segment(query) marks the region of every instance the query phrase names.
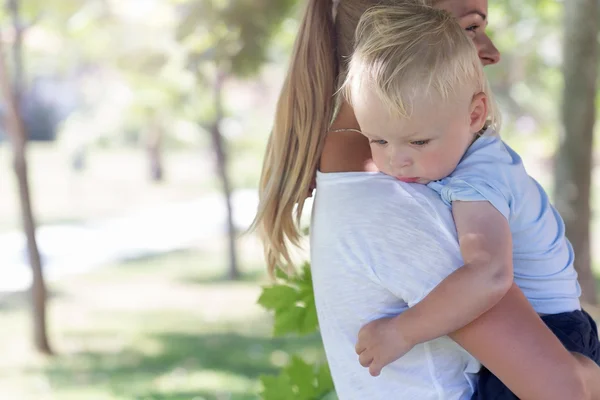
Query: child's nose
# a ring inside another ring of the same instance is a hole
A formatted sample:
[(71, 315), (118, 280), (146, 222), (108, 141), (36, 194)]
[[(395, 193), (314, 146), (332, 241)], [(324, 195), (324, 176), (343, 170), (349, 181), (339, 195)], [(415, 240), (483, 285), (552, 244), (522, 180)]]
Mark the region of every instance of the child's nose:
[(397, 154), (390, 158), (390, 165), (395, 172), (399, 173), (403, 170), (411, 166), (413, 162), (412, 161), (411, 157), (405, 154)]

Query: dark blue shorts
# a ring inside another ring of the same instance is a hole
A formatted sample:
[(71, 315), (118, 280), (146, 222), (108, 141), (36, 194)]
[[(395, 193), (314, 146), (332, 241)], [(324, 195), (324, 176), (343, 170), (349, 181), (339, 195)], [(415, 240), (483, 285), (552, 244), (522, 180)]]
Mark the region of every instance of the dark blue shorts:
[[(568, 350), (574, 352), (580, 353), (590, 358), (600, 365), (600, 341), (598, 337), (598, 332), (596, 324), (589, 314), (584, 311), (577, 311), (548, 315), (542, 317), (542, 319)], [(473, 396), (471, 400), (513, 400), (518, 399), (500, 380), (484, 367), (482, 367), (479, 376), (477, 391)]]

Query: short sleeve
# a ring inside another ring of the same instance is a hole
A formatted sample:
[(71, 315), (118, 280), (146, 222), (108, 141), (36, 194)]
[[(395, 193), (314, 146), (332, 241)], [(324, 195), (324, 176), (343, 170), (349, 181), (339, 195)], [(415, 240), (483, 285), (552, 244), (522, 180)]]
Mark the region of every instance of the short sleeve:
[(444, 202), (449, 205), (455, 201), (473, 202), (474, 201), (489, 201), (508, 221), (510, 217), (510, 207), (509, 202), (504, 195), (502, 190), (496, 187), (489, 182), (484, 181), (480, 178), (475, 177), (471, 179), (450, 178), (437, 190)]
[(455, 201), (473, 202), (478, 201), (487, 201), (503, 215), (509, 221), (513, 212), (515, 195), (518, 191), (519, 182), (528, 177), (522, 165), (520, 157), (506, 146), (497, 135), (483, 135), (473, 143), (450, 176), (437, 181), (431, 182), (427, 185), (439, 194), (446, 205), (450, 205)]

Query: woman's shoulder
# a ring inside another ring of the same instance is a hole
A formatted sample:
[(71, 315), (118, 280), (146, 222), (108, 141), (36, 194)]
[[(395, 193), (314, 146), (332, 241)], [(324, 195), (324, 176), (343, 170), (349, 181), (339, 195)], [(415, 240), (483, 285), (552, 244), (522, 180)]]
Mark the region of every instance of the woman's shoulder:
[(412, 230), (420, 227), (427, 226), (429, 230), (454, 228), (450, 210), (435, 192), (424, 185), (405, 183), (379, 172), (364, 172), (317, 173), (316, 207), (313, 211), (317, 210), (321, 213), (343, 219), (351, 219), (357, 222), (361, 219), (376, 220), (398, 229)]

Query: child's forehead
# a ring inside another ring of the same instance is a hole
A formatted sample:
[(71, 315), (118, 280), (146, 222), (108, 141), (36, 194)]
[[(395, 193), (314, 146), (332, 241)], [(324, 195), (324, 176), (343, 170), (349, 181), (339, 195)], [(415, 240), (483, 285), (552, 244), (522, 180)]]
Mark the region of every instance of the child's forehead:
[(410, 115), (406, 116), (396, 114), (395, 116), (392, 109), (390, 118), (397, 123), (410, 126), (413, 125), (429, 125), (437, 123), (441, 120), (453, 119), (468, 114), (468, 107), (464, 107), (465, 103), (464, 98), (457, 96), (452, 96), (444, 100), (438, 97), (420, 98), (416, 99), (409, 104)]
[[(442, 95), (434, 89), (426, 90), (416, 90), (412, 93), (402, 95), (402, 102), (406, 107), (410, 114), (423, 112), (427, 112), (432, 109), (451, 108), (464, 104), (466, 100), (472, 98), (473, 92), (470, 88), (464, 88), (459, 90)], [(373, 110), (387, 110), (390, 114), (396, 116), (401, 114), (394, 111), (394, 103), (399, 103), (399, 100), (393, 98), (395, 94), (390, 94), (382, 95), (382, 91), (367, 86), (355, 92), (353, 96), (353, 102), (357, 103), (361, 103), (363, 107)]]
[(407, 116), (400, 111), (395, 109), (391, 101), (384, 100), (374, 89), (366, 87), (354, 93), (353, 98), (353, 105), (364, 134), (371, 136), (382, 136), (393, 135), (397, 137), (410, 137), (437, 126), (443, 125), (456, 118), (462, 118), (469, 113), (466, 106), (466, 96), (452, 93), (447, 99), (437, 95), (429, 95), (422, 93), (415, 95), (407, 105)]
[(468, 118), (468, 108), (462, 107), (454, 107), (455, 103), (450, 104), (442, 104), (438, 107), (425, 108), (417, 107), (409, 117), (393, 116), (389, 119), (386, 125), (382, 130), (386, 134), (402, 140), (414, 139), (423, 135), (434, 136), (440, 136), (446, 133), (449, 126), (455, 126), (457, 122), (464, 120)]

